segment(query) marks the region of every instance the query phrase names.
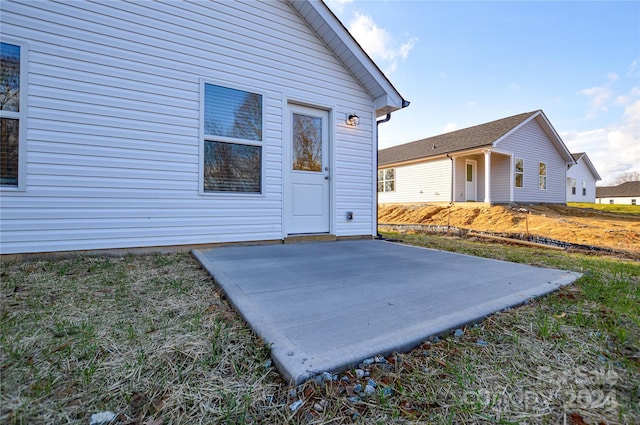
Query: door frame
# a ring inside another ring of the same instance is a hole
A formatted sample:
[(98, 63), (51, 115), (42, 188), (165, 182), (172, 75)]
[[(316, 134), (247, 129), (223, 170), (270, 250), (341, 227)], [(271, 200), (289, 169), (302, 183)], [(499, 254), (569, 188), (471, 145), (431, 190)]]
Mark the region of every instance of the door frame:
[(470, 201), (468, 194), (467, 186), (468, 182), (467, 179), (467, 165), (470, 164), (473, 166), (472, 178), (473, 178), (474, 197), (473, 197), (472, 201), (477, 201), (478, 196), (477, 173), (477, 160), (465, 159), (465, 167), (464, 171), (465, 177), (464, 179), (465, 183), (465, 201)]
[(291, 184), (290, 171), (292, 167), (291, 120), (292, 111), (290, 105), (315, 109), (326, 112), (328, 117), (327, 128), (327, 156), (329, 171), (328, 199), (329, 217), (329, 229), (328, 233), (335, 235), (335, 165), (336, 163), (334, 142), (335, 138), (335, 129), (334, 120), (336, 107), (323, 102), (307, 101), (302, 101), (291, 98), (283, 97), (282, 150), (282, 194), (281, 215), (282, 237), (283, 240), (293, 233), (288, 232), (288, 208), (291, 206), (289, 197)]

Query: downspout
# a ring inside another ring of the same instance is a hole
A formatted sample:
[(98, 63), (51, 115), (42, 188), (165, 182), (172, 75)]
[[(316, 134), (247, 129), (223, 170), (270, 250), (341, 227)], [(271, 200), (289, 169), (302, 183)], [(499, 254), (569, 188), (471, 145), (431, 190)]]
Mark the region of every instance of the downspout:
[(378, 228), (378, 199), (379, 193), (377, 187), (378, 162), (378, 126), (383, 123), (390, 121), (391, 117), (391, 113), (388, 113), (384, 119), (378, 120), (376, 122), (376, 141), (375, 139), (376, 144), (375, 148), (376, 152), (376, 167), (375, 171), (376, 179), (376, 206), (375, 215), (376, 239), (380, 240), (384, 240), (384, 237), (379, 233)]
[(454, 201), (454, 194), (455, 190), (454, 185), (454, 161), (453, 156), (452, 158), (448, 152), (446, 155), (451, 161), (451, 188), (450, 195), (451, 193), (450, 200), (450, 205), (453, 205)]

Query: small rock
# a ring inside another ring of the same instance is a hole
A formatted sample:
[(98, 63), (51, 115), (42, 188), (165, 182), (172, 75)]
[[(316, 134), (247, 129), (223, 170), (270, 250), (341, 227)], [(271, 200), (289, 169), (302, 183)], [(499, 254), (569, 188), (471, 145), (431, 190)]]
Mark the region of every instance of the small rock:
[(375, 380), (373, 379), (369, 379), (367, 384), (372, 387), (375, 388), (377, 387), (377, 384)]
[(366, 365), (370, 365), (374, 363), (374, 358), (367, 358), (362, 361), (362, 364)]
[(356, 396), (352, 396), (354, 397), (349, 397), (348, 400), (349, 401), (353, 403), (359, 402), (360, 401), (360, 397)]
[(606, 363), (607, 361), (607, 359), (602, 355), (598, 355), (598, 360), (603, 363)]
[(271, 368), (272, 366), (272, 360), (267, 360), (264, 364), (264, 368), (267, 369)]
[(379, 355), (377, 357), (376, 355), (374, 359), (375, 363), (387, 363), (387, 361), (383, 356)]
[(104, 425), (108, 424), (116, 419), (117, 415), (110, 411), (104, 411), (91, 415), (90, 420), (90, 425)]
[(454, 337), (458, 338), (464, 335), (464, 331), (463, 330), (459, 328), (454, 331)]
[(314, 409), (319, 412), (320, 412), (324, 411), (328, 404), (328, 401), (326, 400), (320, 400), (320, 401), (314, 404)]
[(375, 393), (375, 389), (374, 387), (370, 385), (366, 385), (365, 387), (365, 391), (364, 391), (366, 395), (371, 395)]
[(435, 336), (431, 338), (432, 342), (437, 343), (441, 340), (440, 339), (438, 336)]
[(288, 394), (290, 398), (296, 398), (297, 396), (297, 392), (296, 388), (293, 388), (289, 390)]
[(353, 388), (353, 392), (355, 393), (359, 393), (362, 392), (363, 388), (361, 384), (356, 384)]
[(360, 379), (364, 377), (365, 375), (365, 371), (362, 369), (357, 369), (355, 370), (356, 376), (356, 378)]
[(424, 369), (423, 367), (423, 371), (424, 373), (428, 373), (430, 372), (430, 368), (426, 367)]
[(316, 381), (318, 384), (322, 384), (324, 382), (330, 382), (334, 380), (332, 374), (328, 372), (323, 372), (322, 374), (316, 377)]
[(293, 412), (294, 412), (303, 404), (303, 400), (297, 400), (289, 405), (290, 410)]
[(391, 396), (393, 393), (393, 389), (388, 387), (384, 387), (386, 388), (382, 388), (381, 391), (382, 395), (386, 397), (389, 396)]
[(342, 381), (346, 383), (350, 383), (351, 382), (348, 376), (342, 376), (341, 378), (341, 382)]
[(488, 342), (485, 341), (481, 339), (477, 340), (477, 345), (484, 347), (488, 345)]

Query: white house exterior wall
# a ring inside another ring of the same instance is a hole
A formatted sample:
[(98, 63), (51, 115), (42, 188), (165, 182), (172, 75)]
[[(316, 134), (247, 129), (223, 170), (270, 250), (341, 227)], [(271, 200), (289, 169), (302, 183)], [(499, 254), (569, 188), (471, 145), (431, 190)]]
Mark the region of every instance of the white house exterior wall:
[(424, 162), (388, 168), (395, 168), (395, 191), (391, 192), (380, 192), (378, 195), (378, 204), (397, 203), (450, 202), (451, 178), (451, 161), (447, 158), (442, 158)]
[(640, 196), (634, 196), (630, 197), (615, 197), (601, 198), (597, 198), (596, 203), (601, 204), (606, 204), (629, 205), (640, 205)]
[[(596, 182), (591, 172), (588, 167), (582, 159), (581, 159), (567, 171), (567, 202), (579, 202), (594, 203), (596, 198), (595, 199)], [(571, 179), (576, 179), (576, 194), (573, 196), (571, 189)], [(586, 182), (586, 195), (583, 195), (582, 188), (582, 181)]]
[(512, 162), (511, 156), (492, 153), (491, 158), (491, 201), (494, 203), (506, 203), (510, 202), (511, 170), (511, 160)]
[[(535, 119), (528, 122), (498, 144), (499, 150), (514, 152), (514, 158), (522, 158), (524, 162), (524, 184), (522, 188), (514, 188), (514, 202), (555, 203), (566, 203), (566, 164), (549, 138)], [(539, 162), (545, 162), (547, 166), (547, 190), (539, 190)]]
[[(28, 43), (27, 180), (26, 191), (2, 191), (1, 253), (16, 253), (153, 246), (278, 239), (283, 238), (283, 146), (287, 101), (299, 101), (332, 109), (332, 232), (339, 236), (371, 235), (374, 210), (374, 125), (373, 100), (293, 10), (284, 2), (75, 2), (15, 2), (4, 0), (0, 3), (2, 35)], [(214, 83), (263, 94), (264, 123), (263, 158), (263, 195), (199, 195), (199, 94), (201, 78)], [(361, 116), (359, 128), (345, 126), (345, 115), (354, 112)], [(346, 211), (354, 211), (354, 220), (346, 221)]]

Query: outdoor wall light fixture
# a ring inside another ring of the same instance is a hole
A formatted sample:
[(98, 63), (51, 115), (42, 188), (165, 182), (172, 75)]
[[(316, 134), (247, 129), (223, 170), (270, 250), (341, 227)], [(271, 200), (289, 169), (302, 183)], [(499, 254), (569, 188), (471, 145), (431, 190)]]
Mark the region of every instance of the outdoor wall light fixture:
[(347, 125), (354, 126), (358, 126), (359, 124), (360, 119), (355, 113), (353, 114), (348, 115), (346, 122)]

